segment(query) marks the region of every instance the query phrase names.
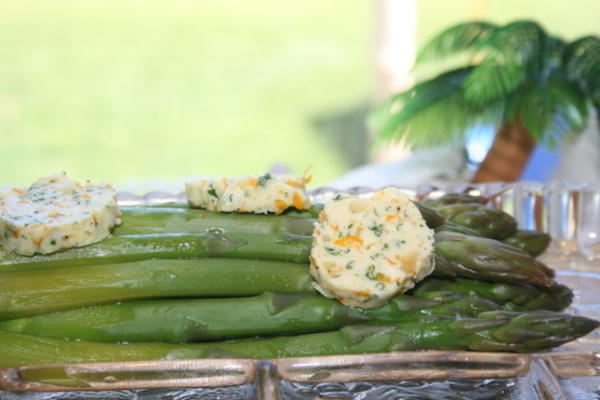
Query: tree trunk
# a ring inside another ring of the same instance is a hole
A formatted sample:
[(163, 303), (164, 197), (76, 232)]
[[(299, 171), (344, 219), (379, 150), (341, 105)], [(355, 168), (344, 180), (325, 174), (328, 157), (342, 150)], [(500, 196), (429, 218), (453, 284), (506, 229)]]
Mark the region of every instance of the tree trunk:
[(513, 123), (506, 123), (501, 125), (497, 132), (492, 145), (485, 158), (479, 166), (473, 179), (473, 183), (494, 182), (500, 181), (507, 182), (512, 182), (518, 180), (521, 176), (535, 146), (535, 141), (526, 129), (521, 124)]

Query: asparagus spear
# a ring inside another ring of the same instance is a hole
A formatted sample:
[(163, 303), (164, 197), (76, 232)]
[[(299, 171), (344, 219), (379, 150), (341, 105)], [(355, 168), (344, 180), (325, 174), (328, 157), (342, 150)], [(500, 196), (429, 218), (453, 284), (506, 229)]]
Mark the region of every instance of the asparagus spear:
[(503, 242), (516, 247), (526, 252), (532, 256), (535, 257), (543, 253), (548, 247), (551, 241), (551, 238), (548, 234), (540, 232), (528, 230), (518, 230), (510, 236), (504, 239)]
[(183, 345), (160, 343), (113, 344), (79, 341), (72, 341), (6, 332), (0, 331), (0, 367), (10, 367), (35, 364), (172, 359), (216, 358), (269, 358), (370, 353), (407, 350), (450, 349), (526, 352), (550, 348), (584, 335), (598, 327), (598, 322), (587, 318), (545, 311), (522, 313), (518, 314), (498, 311), (489, 311), (479, 314), (479, 318), (470, 318), (439, 320), (428, 323), (415, 322), (380, 325), (349, 325), (337, 331), (267, 338), (248, 339), (220, 342), (199, 343)]
[(307, 262), (310, 251), (310, 237), (279, 234), (222, 233), (219, 229), (202, 233), (171, 233), (136, 235), (114, 236), (93, 245), (64, 251), (48, 255), (38, 255), (30, 257), (20, 256), (8, 251), (0, 250), (0, 271), (14, 271), (30, 269), (39, 269), (129, 262), (155, 258), (166, 259), (206, 257), (254, 259), (295, 262)]
[(409, 294), (418, 297), (432, 298), (430, 293), (449, 292), (459, 294), (463, 296), (478, 296), (502, 305), (506, 309), (515, 310), (542, 310), (561, 311), (570, 305), (573, 298), (573, 292), (567, 287), (556, 282), (548, 287), (535, 286), (526, 284), (491, 283), (468, 279), (440, 279), (428, 278), (416, 286)]
[(436, 211), (446, 218), (448, 221), (458, 225), (464, 226), (474, 230), (481, 236), (500, 240), (504, 239), (514, 233), (517, 228), (517, 222), (513, 217), (500, 210), (483, 206), (479, 204), (450, 204), (436, 209)]
[(448, 205), (455, 204), (485, 204), (490, 200), (486, 197), (480, 196), (473, 196), (468, 194), (462, 193), (449, 193), (437, 198), (427, 198), (421, 201), (421, 203), (427, 206), (435, 209), (441, 207)]
[[(28, 269), (49, 268), (135, 261), (151, 258), (191, 258), (195, 257), (256, 258), (268, 260), (296, 262), (307, 262), (311, 243), (310, 237), (315, 223), (312, 218), (302, 217), (224, 213), (171, 207), (128, 207), (123, 209), (123, 224), (114, 230), (114, 236), (95, 244), (81, 248), (72, 249), (48, 255), (38, 255), (31, 257), (20, 256), (0, 249), (0, 270), (5, 271)], [(431, 223), (442, 223), (444, 219), (431, 209), (423, 208), (423, 212)]]
[(434, 229), (436, 233), (439, 232), (451, 232), (463, 234), (473, 236), (480, 236), (478, 231), (468, 227), (460, 225), (450, 222), (446, 222), (439, 226)]
[[(131, 212), (141, 215), (138, 225), (143, 226), (142, 222), (149, 224), (152, 234), (115, 236), (97, 244), (78, 249), (73, 249), (45, 256), (24, 257), (5, 252), (0, 253), (0, 269), (4, 271), (72, 266), (107, 263), (119, 263), (154, 258), (181, 258), (204, 257), (258, 258), (277, 261), (306, 262), (310, 253), (311, 237), (286, 233), (265, 233), (255, 234), (249, 233), (254, 225), (243, 221), (258, 221), (258, 231), (281, 230), (294, 224), (285, 221), (312, 221), (311, 219), (276, 216), (246, 215), (228, 215), (206, 212), (207, 217), (181, 221), (181, 214), (189, 216), (186, 209), (144, 208), (136, 208)], [(471, 260), (472, 265), (467, 269), (461, 267), (461, 262), (446, 254), (438, 257), (439, 267), (435, 270), (440, 275), (481, 277), (485, 279), (505, 279), (503, 274), (483, 273), (490, 268), (489, 263), (483, 265), (477, 260)], [(509, 282), (520, 279), (529, 280), (527, 266), (522, 268), (513, 261), (509, 269), (514, 270), (519, 274), (511, 274)], [(196, 229), (211, 227), (208, 232), (184, 234), (168, 232), (185, 227), (190, 228), (190, 224), (197, 224)], [(160, 229), (153, 227), (153, 219), (164, 220)], [(505, 259), (499, 258), (499, 265), (496, 269), (508, 268)], [(231, 232), (240, 219), (240, 230), (248, 232)], [(307, 227), (302, 224), (291, 230), (296, 232)], [(210, 220), (209, 224), (196, 223), (205, 219)], [(486, 251), (480, 242), (480, 255)], [(487, 242), (492, 248), (498, 246), (492, 242)], [(138, 227), (128, 232), (142, 229)], [(516, 276), (525, 275), (525, 279)], [(530, 281), (535, 282), (535, 276)], [(511, 254), (504, 254), (507, 258)], [(462, 228), (467, 231), (471, 228)]]
[[(525, 251), (534, 257), (543, 253), (547, 248), (552, 238), (548, 234), (534, 231), (524, 230), (517, 229), (514, 233), (502, 240), (506, 243), (512, 245)], [(486, 205), (488, 198), (481, 196), (472, 196), (467, 194), (455, 193), (450, 193), (436, 199), (425, 199), (420, 202), (434, 209), (446, 206), (460, 204), (471, 204), (470, 208), (476, 209), (474, 205)], [(446, 231), (478, 236), (479, 234), (475, 229), (469, 228), (470, 224), (461, 225), (447, 221), (443, 225), (436, 227), (436, 232)], [(455, 212), (463, 207), (454, 208), (450, 207), (440, 211), (448, 217)]]
[[(526, 252), (533, 257), (536, 257), (544, 252), (548, 247), (551, 241), (551, 237), (545, 233), (534, 231), (517, 229), (513, 234), (502, 240), (503, 242)], [(435, 232), (451, 232), (474, 236), (480, 236), (480, 234), (477, 230), (450, 222), (445, 222), (445, 223), (435, 228)]]
[(537, 285), (548, 286), (552, 284), (552, 272), (544, 265), (526, 253), (509, 245), (495, 240), (449, 232), (435, 233), (435, 268), (433, 275), (437, 276), (464, 277), (497, 282), (520, 283), (529, 283)]
[(442, 294), (436, 296), (436, 300), (400, 295), (391, 300), (387, 305), (376, 310), (366, 310), (345, 306), (338, 302), (318, 295), (290, 295), (266, 293), (254, 297), (215, 299), (171, 299), (138, 301), (90, 307), (15, 319), (0, 322), (0, 330), (59, 338), (106, 342), (149, 342), (156, 341), (178, 343), (198, 341), (207, 341), (266, 335), (335, 330), (347, 325), (370, 321), (387, 322), (410, 321), (429, 321), (444, 316), (473, 316), (487, 310), (500, 309), (496, 304), (479, 298)]
[(122, 224), (114, 229), (113, 234), (118, 236), (129, 235), (173, 233), (185, 232), (190, 233), (203, 233), (217, 229), (224, 233), (241, 233), (264, 234), (287, 233), (295, 235), (311, 235), (314, 223), (311, 213), (303, 212), (297, 216), (281, 215), (222, 213), (196, 209), (169, 207), (136, 207), (122, 207)]
[(90, 307), (4, 321), (0, 321), (0, 330), (59, 338), (106, 342), (165, 342), (178, 343), (219, 340), (230, 338), (317, 331), (336, 330), (346, 325), (364, 322), (371, 319), (358, 309), (345, 306), (338, 302), (318, 295), (290, 295), (266, 293), (253, 297), (209, 299), (167, 299), (138, 301)]
[(313, 227), (313, 219), (305, 217), (222, 213), (173, 207), (124, 207), (123, 212), (123, 224), (114, 230), (114, 236), (97, 243), (48, 255), (22, 256), (0, 249), (0, 271), (60, 267), (108, 263), (118, 263), (155, 258), (228, 257), (239, 258), (259, 258), (278, 261), (303, 262), (307, 260), (306, 243), (300, 245), (294, 238), (300, 235), (311, 235)]
[(205, 254), (204, 244), (193, 241), (189, 235), (164, 235), (160, 237), (146, 236), (112, 237), (98, 243), (80, 248), (76, 248), (47, 255), (21, 256), (0, 248), (0, 271), (4, 271), (80, 265), (108, 263), (118, 261), (132, 261), (154, 257), (159, 258), (188, 258)]
[[(282, 233), (311, 236), (314, 225), (314, 220), (318, 215), (318, 207), (310, 211), (299, 211), (278, 215), (260, 215), (254, 214), (220, 213), (204, 210), (175, 207), (148, 207), (137, 206), (122, 208), (123, 224), (115, 228), (113, 232), (117, 236), (156, 233), (175, 233), (179, 232), (198, 233), (218, 229), (224, 233), (234, 232), (239, 233)], [(415, 203), (429, 227), (434, 228), (444, 223), (445, 218), (431, 208), (419, 203)]]
[(441, 225), (445, 222), (445, 218), (442, 215), (432, 208), (428, 206), (418, 202), (414, 202), (415, 206), (417, 206), (428, 227), (433, 229)]
[(175, 297), (219, 297), (252, 296), (268, 291), (291, 294), (312, 293), (311, 280), (307, 265), (261, 260), (217, 259), (199, 259), (195, 260), (149, 260), (120, 264), (112, 264), (26, 271), (0, 272), (0, 319), (7, 319), (99, 304), (104, 304), (137, 299)]
[[(60, 267), (108, 263), (119, 263), (149, 258), (187, 258), (205, 256), (217, 257), (258, 258), (283, 261), (304, 262), (309, 258), (311, 237), (287, 234), (276, 234), (224, 233), (219, 229), (208, 232), (193, 234), (158, 234), (116, 236), (94, 245), (45, 256), (23, 257), (4, 252), (1, 269), (5, 271), (53, 267)], [(462, 235), (453, 235), (446, 233), (437, 233), (436, 257), (437, 263), (435, 274), (439, 276), (463, 276), (496, 281), (521, 282), (528, 282), (546, 285), (550, 283), (551, 271), (541, 264), (522, 254), (515, 255), (516, 250), (508, 251), (509, 247), (498, 242), (474, 238), (467, 239)], [(269, 220), (286, 221), (276, 216), (242, 216), (246, 217), (258, 217)], [(220, 220), (214, 216), (220, 214), (213, 213), (211, 226)], [(229, 230), (234, 225), (223, 223)]]
[[(260, 294), (264, 291), (295, 293), (312, 293), (308, 268), (305, 264), (295, 264), (227, 259), (192, 260), (149, 260), (120, 264), (95, 265), (53, 269), (8, 271), (0, 272), (0, 284), (4, 288), (0, 293), (0, 318), (10, 318), (90, 305), (145, 298), (156, 298), (170, 296), (239, 296)], [(434, 276), (467, 277), (497, 282), (530, 283), (549, 286), (553, 283), (550, 274), (541, 263), (517, 249), (498, 241), (446, 232), (436, 234), (435, 254), (436, 262)], [(263, 265), (285, 276), (284, 281), (302, 291), (280, 290), (278, 286), (245, 286), (245, 280), (252, 279), (254, 271)], [(222, 287), (222, 276), (215, 272), (215, 278), (207, 271), (212, 263), (236, 270), (236, 275), (226, 276), (231, 280), (230, 289), (220, 292), (216, 289)], [(291, 244), (299, 259), (307, 259), (310, 249), (310, 238), (290, 238)], [(159, 274), (182, 276), (182, 289), (178, 290), (175, 278), (167, 290), (152, 277)], [(203, 294), (202, 289), (190, 291), (185, 283), (200, 279), (203, 283), (199, 288), (210, 287), (212, 281), (218, 281), (213, 292)], [(38, 301), (39, 293), (43, 293), (43, 301)], [(185, 269), (183, 275), (176, 271), (181, 268)], [(254, 255), (260, 257), (258, 250)]]

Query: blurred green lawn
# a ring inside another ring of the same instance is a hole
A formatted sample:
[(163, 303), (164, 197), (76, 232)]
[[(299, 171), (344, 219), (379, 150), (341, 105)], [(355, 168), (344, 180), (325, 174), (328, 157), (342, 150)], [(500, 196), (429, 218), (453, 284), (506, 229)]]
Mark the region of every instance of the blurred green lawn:
[(0, 171), (0, 183), (28, 184), (38, 177), (63, 170), (78, 179), (119, 182), (151, 179), (179, 179), (196, 175), (234, 175), (263, 172), (274, 162), (284, 162), (296, 174), (312, 163), (317, 184), (329, 181), (352, 164), (340, 149), (331, 146), (325, 134), (315, 124), (316, 119), (355, 108), (367, 101), (371, 94), (372, 79), (370, 53), (373, 5), (368, 1), (354, 2), (350, 8), (345, 0), (286, 2), (271, 0), (238, 1), (230, 0), (139, 0), (0, 0), (0, 154), (4, 167)]

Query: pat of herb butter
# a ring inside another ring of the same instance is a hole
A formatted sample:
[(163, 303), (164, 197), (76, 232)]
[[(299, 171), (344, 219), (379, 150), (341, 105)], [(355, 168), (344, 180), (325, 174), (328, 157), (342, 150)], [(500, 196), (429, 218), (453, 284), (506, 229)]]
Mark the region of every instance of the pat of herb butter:
[(304, 211), (310, 207), (310, 201), (305, 189), (305, 184), (310, 180), (307, 176), (274, 175), (267, 173), (263, 175), (234, 178), (226, 178), (204, 179), (186, 183), (186, 193), (189, 205), (193, 207), (204, 208), (212, 211), (223, 212), (258, 213), (272, 213), (279, 214), (289, 208), (293, 208)]
[(108, 184), (94, 185), (90, 183), (80, 184), (69, 179), (64, 172), (40, 179), (28, 188), (14, 188), (0, 194), (0, 244), (6, 249), (21, 255), (48, 254), (64, 249), (83, 246), (100, 241), (109, 236), (111, 228), (120, 223), (120, 214), (114, 189)]
[(310, 262), (311, 273), (315, 280), (314, 285), (317, 290), (327, 297), (336, 299), (345, 304), (368, 309), (377, 308), (387, 303), (390, 298), (409, 289), (433, 271), (433, 231), (428, 228), (418, 209), (403, 192), (395, 188), (387, 188), (375, 192), (367, 198), (345, 195), (337, 196), (326, 204), (315, 226)]

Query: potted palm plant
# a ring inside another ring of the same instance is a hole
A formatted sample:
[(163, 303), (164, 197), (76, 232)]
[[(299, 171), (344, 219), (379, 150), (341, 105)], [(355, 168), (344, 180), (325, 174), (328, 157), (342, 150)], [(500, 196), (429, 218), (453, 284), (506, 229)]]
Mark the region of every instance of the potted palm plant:
[(492, 125), (497, 128), (492, 147), (474, 175), (474, 182), (515, 181), (520, 177), (536, 143), (551, 148), (583, 130), (590, 108), (600, 111), (600, 37), (587, 36), (568, 43), (546, 33), (540, 25), (531, 21), (518, 21), (501, 26), (483, 22), (470, 22), (457, 25), (443, 31), (424, 46), (417, 56), (417, 66), (438, 59), (464, 52), (468, 55), (467, 65), (445, 72), (438, 76), (421, 82), (408, 90), (394, 95), (377, 108), (370, 116), (370, 122), (380, 141), (402, 140), (414, 148), (430, 147), (462, 139), (469, 129), (478, 125)]

